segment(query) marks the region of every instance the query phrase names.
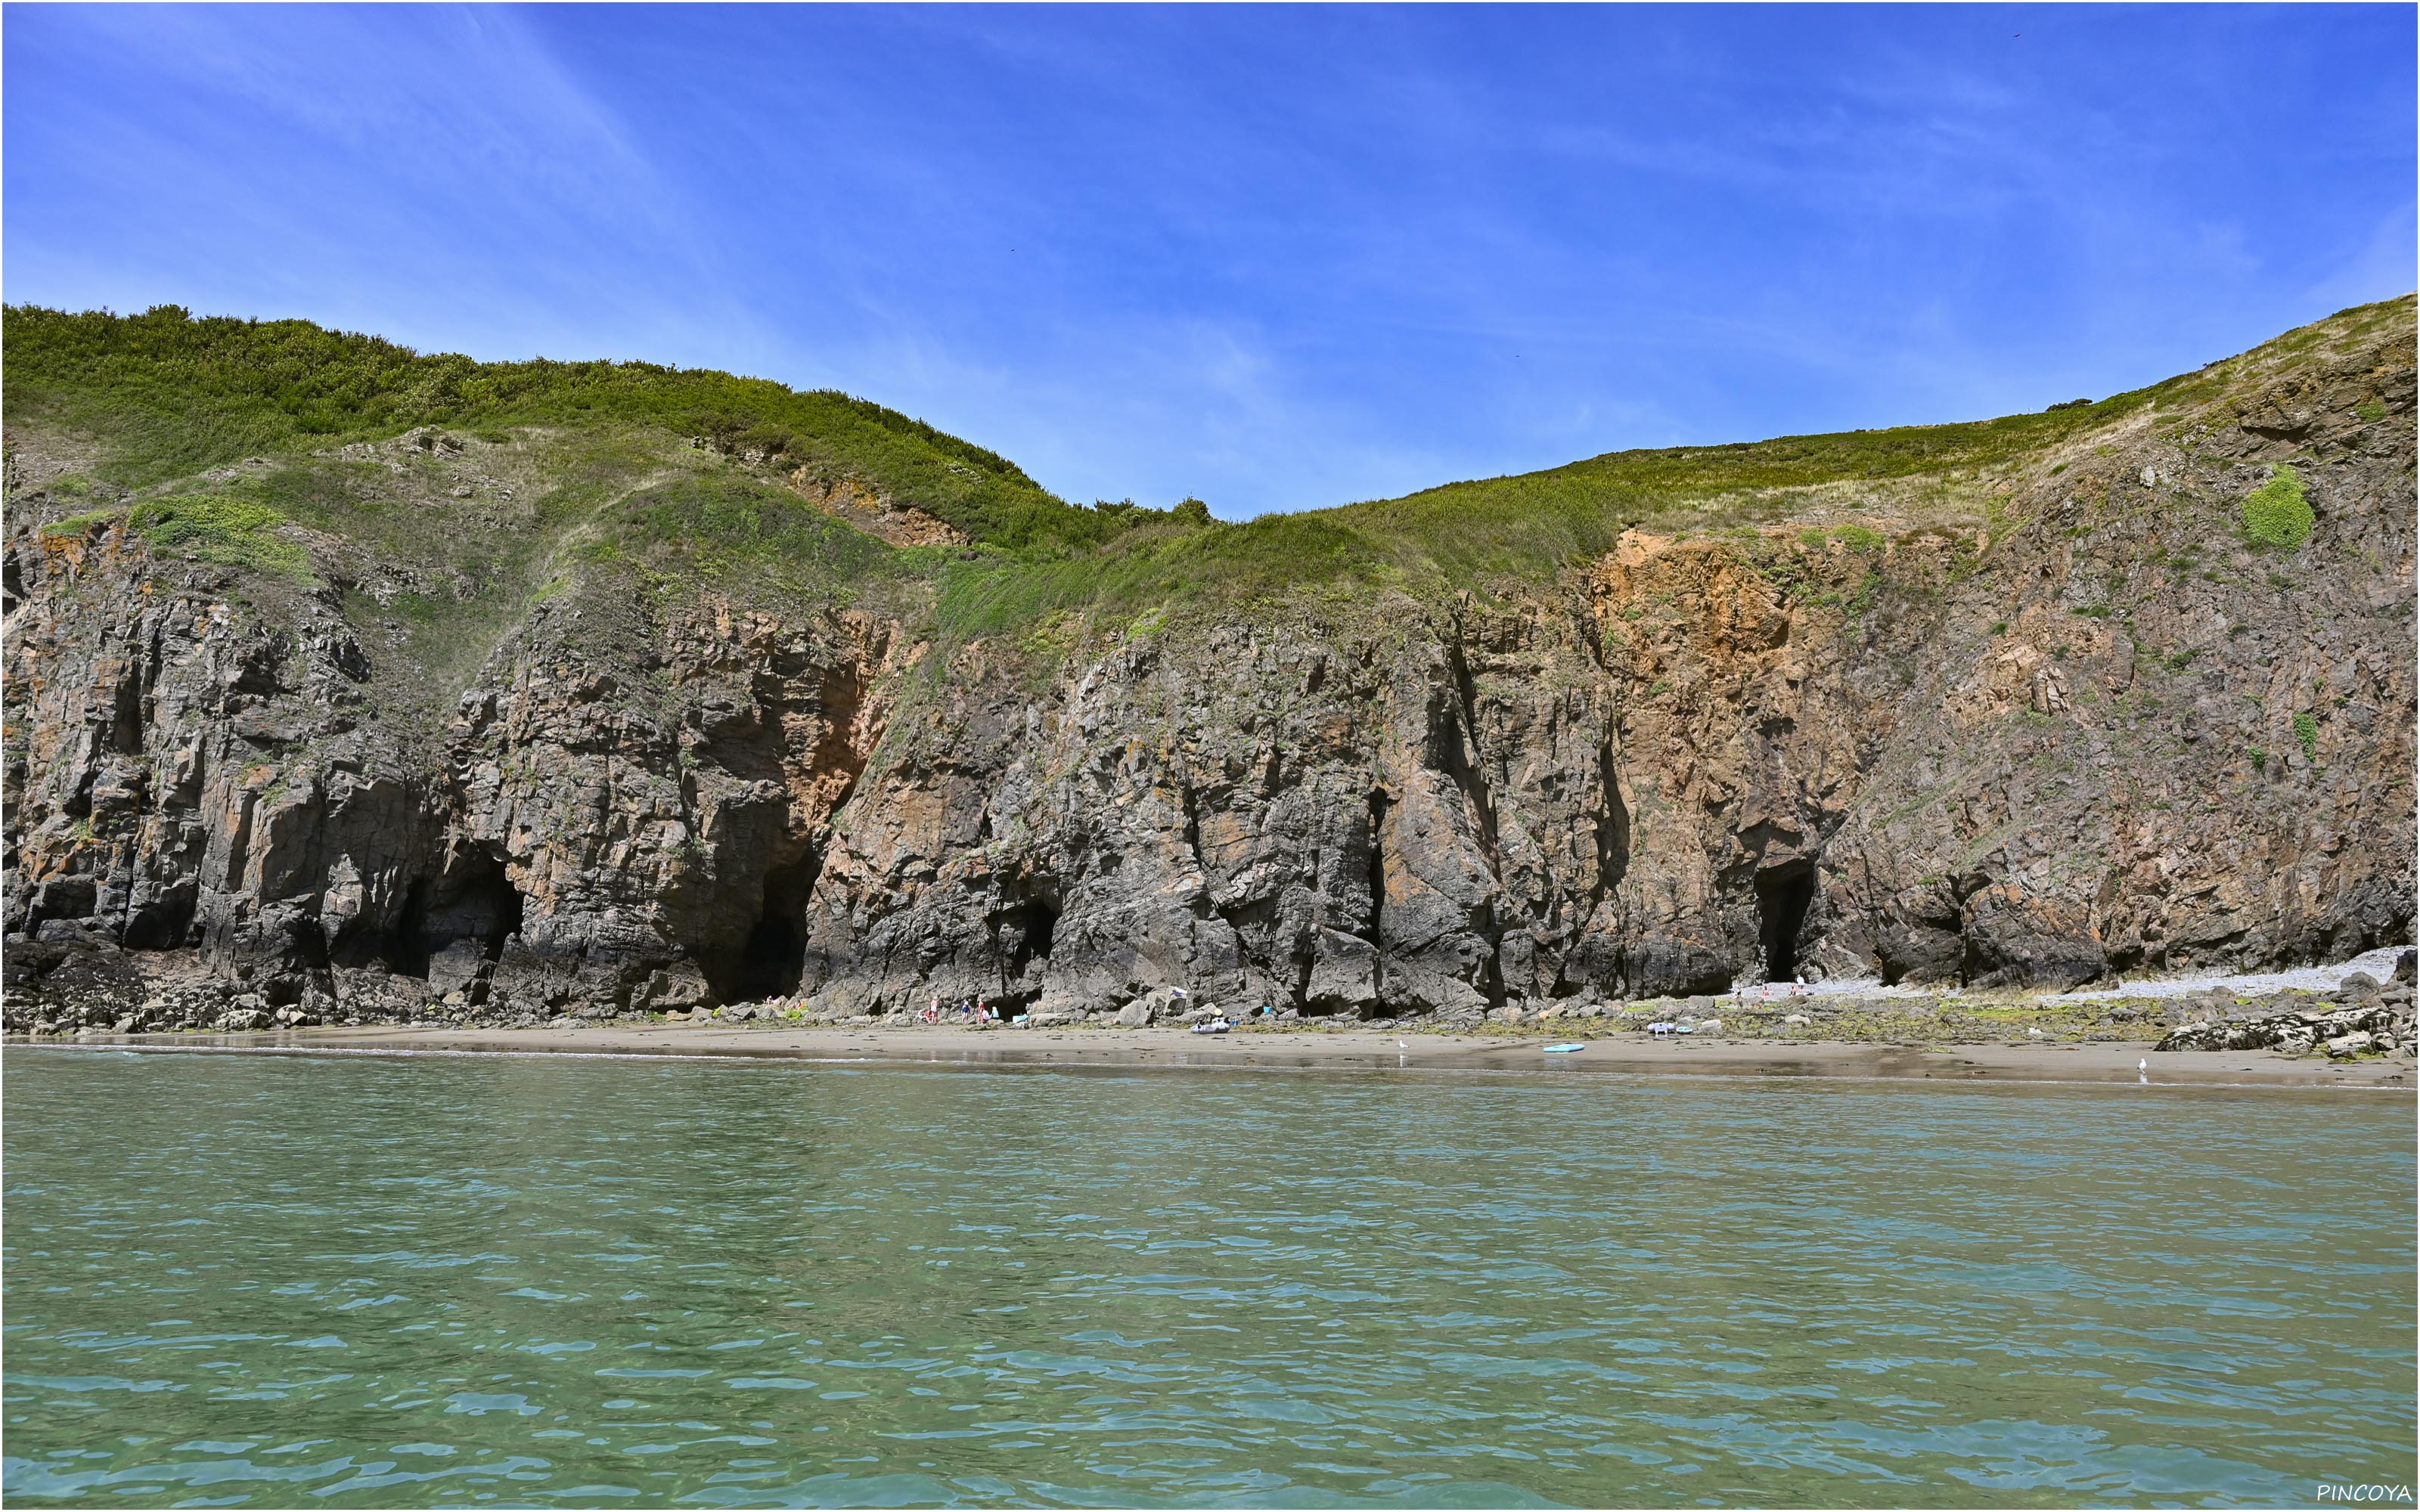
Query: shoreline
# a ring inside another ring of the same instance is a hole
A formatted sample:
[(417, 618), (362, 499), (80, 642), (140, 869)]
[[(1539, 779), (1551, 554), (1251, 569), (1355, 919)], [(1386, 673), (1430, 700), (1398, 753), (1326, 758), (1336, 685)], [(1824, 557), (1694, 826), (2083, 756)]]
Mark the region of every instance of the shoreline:
[(2266, 1050), (2154, 1052), (2148, 1041), (2098, 1041), (2082, 1044), (1955, 1044), (1591, 1038), (1578, 1053), (1548, 1056), (1543, 1039), (1354, 1030), (1309, 1032), (1262, 1029), (1212, 1038), (1172, 1028), (990, 1028), (609, 1025), (520, 1028), (358, 1026), (241, 1033), (82, 1034), (70, 1039), (8, 1038), (6, 1047), (238, 1054), (507, 1055), (626, 1057), (674, 1057), (757, 1061), (1136, 1068), (1519, 1071), (1768, 1079), (1843, 1079), (2140, 1086), (2136, 1062), (2148, 1060), (2150, 1087), (2350, 1088), (2411, 1092), (2420, 1081), (2411, 1061), (2398, 1057), (2349, 1062), (2290, 1057)]

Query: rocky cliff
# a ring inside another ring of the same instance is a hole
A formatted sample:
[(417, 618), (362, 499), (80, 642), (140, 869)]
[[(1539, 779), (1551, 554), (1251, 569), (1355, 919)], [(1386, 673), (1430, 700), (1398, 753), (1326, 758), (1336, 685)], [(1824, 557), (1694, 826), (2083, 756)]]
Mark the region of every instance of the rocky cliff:
[[(655, 425), (428, 425), (112, 477), (110, 427), (58, 399), (10, 413), (7, 579), (7, 972), (12, 1026), (122, 1013), (143, 1020), (594, 1015), (787, 996), (841, 1016), (976, 997), (1041, 1013), (1107, 1013), (1170, 985), (1227, 1005), (1373, 1017), (1684, 994), (1795, 974), (2052, 987), (2172, 967), (2309, 963), (2412, 936), (2414, 335), (2410, 300), (2354, 312), (2119, 403), (1940, 445), (1925, 431), (1832, 439), (1853, 465), (1810, 478), (1790, 450), (1653, 455), (1598, 491), (1581, 471), (1553, 497), (1588, 529), (1543, 567), (1394, 555), (1340, 576), (1309, 550), (1253, 555), (1254, 531), (1351, 532), (1356, 551), (1417, 501), (1277, 522), (1010, 549), (883, 475)], [(1450, 504), (1493, 530), (1541, 486), (1509, 481)], [(2309, 510), (2277, 529), (2245, 501), (2282, 476)]]

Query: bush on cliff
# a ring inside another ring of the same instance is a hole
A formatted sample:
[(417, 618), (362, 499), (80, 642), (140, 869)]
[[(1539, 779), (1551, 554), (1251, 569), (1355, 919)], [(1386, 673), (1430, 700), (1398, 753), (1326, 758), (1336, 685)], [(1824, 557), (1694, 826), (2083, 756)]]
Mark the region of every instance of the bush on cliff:
[(155, 499), (133, 507), (127, 525), (155, 550), (190, 553), (198, 559), (227, 565), (248, 566), (293, 577), (308, 577), (308, 558), (302, 547), (274, 533), (287, 518), (277, 511), (256, 501), (225, 496), (197, 495)]
[(2280, 463), (2272, 478), (2246, 497), (2242, 505), (2242, 521), (2249, 536), (2262, 544), (2288, 549), (2298, 548), (2307, 539), (2317, 522), (2303, 483), (2292, 465)]

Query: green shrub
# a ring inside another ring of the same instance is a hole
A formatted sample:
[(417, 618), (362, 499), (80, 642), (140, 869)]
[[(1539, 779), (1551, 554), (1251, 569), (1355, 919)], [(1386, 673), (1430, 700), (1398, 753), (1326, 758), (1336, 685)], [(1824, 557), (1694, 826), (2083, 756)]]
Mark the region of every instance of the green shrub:
[(2365, 423), (2375, 424), (2385, 418), (2386, 410), (2382, 403), (2374, 398), (2363, 403), (2357, 407), (2357, 414)]
[(1869, 552), (1880, 548), (1884, 544), (1884, 536), (1868, 527), (1854, 524), (1834, 529), (1832, 535), (1850, 550), (1857, 552)]
[(1846, 606), (1846, 614), (1853, 620), (1861, 619), (1872, 607), (1882, 581), (1882, 574), (1869, 570), (1865, 574)]
[(2242, 505), (2242, 525), (2252, 539), (2261, 544), (2289, 549), (2298, 548), (2306, 540), (2317, 522), (2303, 483), (2292, 465), (2280, 463), (2272, 478), (2246, 497)]
[(225, 565), (243, 566), (296, 577), (307, 575), (307, 554), (297, 545), (270, 533), (287, 520), (278, 511), (256, 501), (227, 496), (197, 495), (153, 500), (138, 505), (129, 514), (128, 526), (155, 550), (190, 552), (203, 560)]
[(763, 587), (818, 599), (831, 599), (894, 571), (897, 558), (890, 548), (783, 489), (740, 475), (683, 478), (634, 494), (601, 520), (588, 554), (639, 562), (662, 582), (711, 582), (728, 591)]
[(2306, 760), (2315, 759), (2318, 734), (2318, 724), (2314, 716), (2308, 712), (2298, 712), (2293, 716), (2292, 722), (2293, 733), (2302, 748)]
[(137, 532), (157, 546), (173, 548), (252, 534), (284, 522), (278, 512), (257, 501), (225, 497), (193, 496), (152, 501), (134, 507), (129, 522)]
[(117, 517), (122, 511), (113, 508), (105, 508), (51, 522), (42, 528), (42, 534), (65, 537), (85, 534), (95, 524)]

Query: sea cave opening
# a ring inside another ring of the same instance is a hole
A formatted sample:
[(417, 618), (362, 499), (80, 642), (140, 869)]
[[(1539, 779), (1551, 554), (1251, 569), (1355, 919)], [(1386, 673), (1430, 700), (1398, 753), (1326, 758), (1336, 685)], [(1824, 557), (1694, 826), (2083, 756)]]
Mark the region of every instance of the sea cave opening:
[(523, 931), (526, 901), (500, 860), (474, 848), (455, 858), (444, 872), (412, 878), (393, 926), (387, 929), (349, 929), (318, 953), (322, 958), (312, 963), (353, 968), (378, 966), (396, 974), (425, 980), (430, 976), (432, 958), (467, 941), (475, 942), (479, 958), (491, 963), (500, 959), (507, 943)]
[(1799, 971), (1798, 942), (1815, 893), (1815, 872), (1812, 859), (1800, 859), (1762, 872), (1756, 879), (1761, 943), (1766, 981), (1779, 982), (1793, 980)]
[(725, 1002), (745, 1002), (795, 995), (801, 985), (807, 939), (805, 913), (819, 871), (820, 857), (811, 852), (792, 862), (773, 867), (765, 878), (761, 914), (733, 964), (713, 985)]
[(1002, 939), (1010, 942), (1007, 975), (1012, 982), (1022, 977), (1031, 963), (1048, 960), (1051, 954), (1060, 910), (1044, 901), (1037, 899), (1016, 904), (1001, 915), (1000, 929)]
[(486, 937), (486, 957), (490, 961), (500, 960), (507, 943), (523, 933), (526, 900), (520, 890), (512, 885), (501, 863), (492, 863), (483, 882), (489, 921)]

